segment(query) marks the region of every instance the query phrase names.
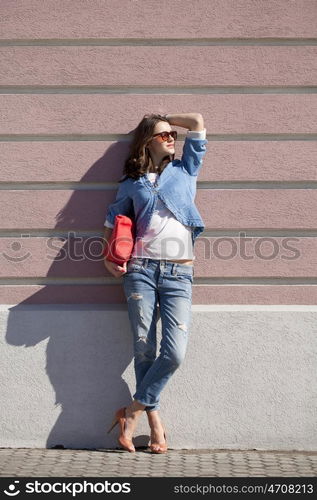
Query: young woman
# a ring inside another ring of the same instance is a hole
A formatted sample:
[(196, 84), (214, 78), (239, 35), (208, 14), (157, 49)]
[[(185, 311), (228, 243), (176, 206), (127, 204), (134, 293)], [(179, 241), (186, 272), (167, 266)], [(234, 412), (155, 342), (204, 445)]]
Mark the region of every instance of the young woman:
[[(190, 330), (194, 255), (193, 251), (195, 239), (204, 228), (204, 223), (194, 203), (197, 177), (206, 151), (206, 132), (202, 115), (198, 113), (189, 114), (145, 115), (135, 130), (130, 147), (130, 155), (125, 164), (124, 175), (120, 180), (116, 200), (108, 207), (105, 224), (105, 240), (110, 238), (116, 214), (123, 214), (134, 218), (136, 225), (136, 237), (132, 257), (123, 267), (105, 259), (105, 267), (115, 277), (122, 276), (134, 346), (134, 365), (136, 380), (136, 390), (132, 404), (116, 411), (110, 430), (119, 422), (120, 426), (119, 444), (130, 453), (135, 451), (132, 439), (139, 418), (145, 409), (151, 431), (151, 441), (150, 448), (153, 453), (165, 453), (167, 449), (166, 432), (159, 415), (159, 397), (163, 388), (184, 359)], [(174, 158), (177, 132), (172, 129), (171, 125), (187, 128), (181, 161)], [(159, 356), (156, 358), (156, 326), (158, 305), (162, 324), (162, 337)]]

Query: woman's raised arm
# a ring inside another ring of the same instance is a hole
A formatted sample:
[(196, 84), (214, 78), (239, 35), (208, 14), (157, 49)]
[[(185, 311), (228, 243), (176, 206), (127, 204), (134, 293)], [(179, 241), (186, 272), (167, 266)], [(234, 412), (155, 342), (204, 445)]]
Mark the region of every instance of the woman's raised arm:
[(193, 131), (199, 131), (203, 130), (204, 126), (204, 121), (203, 116), (199, 113), (191, 113), (173, 114), (167, 113), (169, 114), (164, 115), (171, 125), (182, 127), (186, 128)]

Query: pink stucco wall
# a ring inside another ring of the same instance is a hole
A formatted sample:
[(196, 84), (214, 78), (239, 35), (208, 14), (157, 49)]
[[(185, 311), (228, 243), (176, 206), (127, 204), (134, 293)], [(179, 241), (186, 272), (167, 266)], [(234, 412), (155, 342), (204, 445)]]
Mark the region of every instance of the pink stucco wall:
[[(115, 195), (116, 181), (120, 177), (127, 148), (127, 135), (147, 112), (183, 113), (196, 111), (203, 114), (209, 141), (208, 150), (199, 179), (196, 202), (206, 224), (205, 233), (197, 240), (193, 304), (317, 304), (316, 232), (317, 208), (316, 174), (317, 132), (317, 2), (310, 0), (248, 0), (140, 1), (96, 1), (3, 0), (0, 27), (0, 110), (0, 180), (3, 188), (0, 203), (0, 303), (124, 303), (122, 285), (105, 270), (101, 259), (89, 258), (98, 252), (98, 242), (88, 244), (102, 234), (105, 211)], [(79, 259), (59, 258), (68, 247), (64, 240), (71, 230), (81, 239), (77, 244)], [(175, 156), (181, 155), (184, 129), (177, 128), (180, 135)], [(241, 233), (249, 238), (242, 249)]]

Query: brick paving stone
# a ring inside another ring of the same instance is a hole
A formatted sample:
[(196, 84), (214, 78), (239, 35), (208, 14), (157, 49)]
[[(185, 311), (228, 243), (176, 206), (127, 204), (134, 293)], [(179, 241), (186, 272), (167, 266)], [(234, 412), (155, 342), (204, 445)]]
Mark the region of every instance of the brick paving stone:
[(186, 477), (231, 477), (246, 476), (277, 477), (301, 477), (317, 475), (317, 451), (302, 452), (290, 451), (222, 450), (169, 450), (167, 454), (159, 455), (152, 454), (145, 450), (137, 450), (137, 454), (129, 454), (122, 450), (111, 450), (101, 449), (95, 450), (17, 449), (0, 448), (0, 476), (55, 477), (77, 476), (84, 477), (157, 477), (165, 476)]

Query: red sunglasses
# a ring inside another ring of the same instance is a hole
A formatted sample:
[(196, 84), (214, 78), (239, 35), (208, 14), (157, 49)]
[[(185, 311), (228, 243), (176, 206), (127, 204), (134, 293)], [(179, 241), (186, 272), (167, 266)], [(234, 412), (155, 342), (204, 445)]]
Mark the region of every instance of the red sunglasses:
[(167, 132), (169, 131), (163, 131), (163, 132), (155, 134), (152, 137), (160, 136), (161, 140), (160, 142), (164, 142), (168, 141), (170, 135), (176, 142), (177, 138), (177, 131), (173, 131)]

